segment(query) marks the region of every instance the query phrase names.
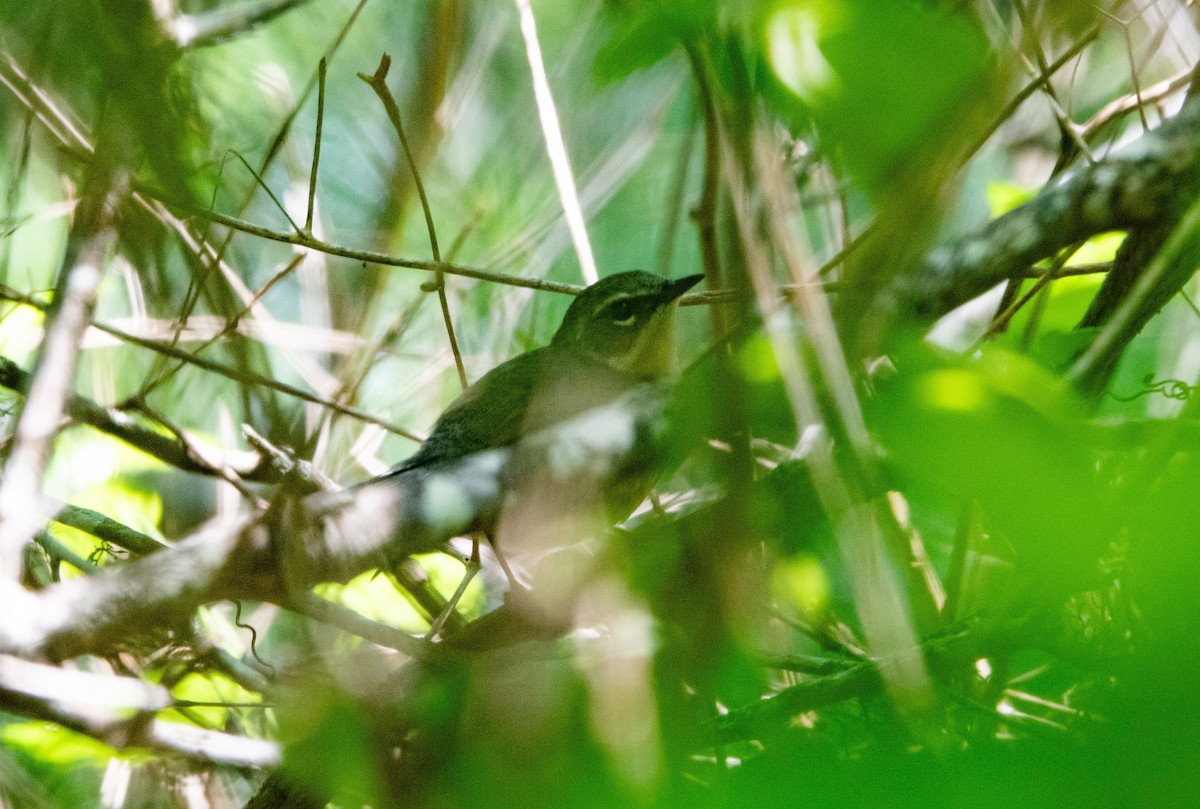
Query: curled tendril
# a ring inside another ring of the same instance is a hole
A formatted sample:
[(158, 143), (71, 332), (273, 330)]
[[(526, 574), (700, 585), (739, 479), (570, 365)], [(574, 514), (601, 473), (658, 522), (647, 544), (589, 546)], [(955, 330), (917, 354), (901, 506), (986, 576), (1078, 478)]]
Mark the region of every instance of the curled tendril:
[(235, 607), (235, 612), (234, 623), (236, 627), (247, 630), (250, 634), (250, 652), (256, 661), (269, 670), (274, 674), (277, 670), (273, 665), (262, 658), (257, 651), (257, 641), (258, 637), (256, 629), (247, 623), (242, 623), (242, 601), (234, 599), (233, 603)]
[(1109, 396), (1117, 401), (1128, 402), (1133, 401), (1143, 396), (1158, 393), (1168, 398), (1183, 401), (1189, 401), (1196, 387), (1177, 379), (1169, 379), (1154, 381), (1148, 377), (1145, 381), (1146, 387), (1130, 396), (1122, 397), (1110, 392)]

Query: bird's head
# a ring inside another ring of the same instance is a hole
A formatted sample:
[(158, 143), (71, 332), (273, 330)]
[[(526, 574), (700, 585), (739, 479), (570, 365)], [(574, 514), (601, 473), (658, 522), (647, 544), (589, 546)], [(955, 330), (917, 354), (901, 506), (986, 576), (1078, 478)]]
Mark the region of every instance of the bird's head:
[(674, 309), (679, 297), (702, 279), (703, 275), (693, 275), (674, 280), (665, 279), (644, 271), (630, 271), (609, 276), (583, 290), (571, 304), (552, 341), (552, 345), (584, 355), (616, 369), (651, 378), (666, 375), (670, 365)]

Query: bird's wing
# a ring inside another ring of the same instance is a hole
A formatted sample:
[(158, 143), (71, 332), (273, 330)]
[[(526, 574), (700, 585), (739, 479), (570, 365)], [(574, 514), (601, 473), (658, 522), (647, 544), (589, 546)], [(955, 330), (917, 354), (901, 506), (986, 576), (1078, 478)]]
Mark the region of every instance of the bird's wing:
[(451, 460), (485, 450), (509, 445), (518, 439), (536, 379), (540, 377), (546, 349), (539, 349), (518, 356), (493, 369), (471, 385), (451, 403), (438, 419), (430, 435), (414, 455), (391, 469), (387, 476), (428, 464)]
[(388, 476), (433, 463), (456, 459), (478, 452), (511, 445), (524, 435), (550, 426), (613, 400), (639, 380), (634, 377), (549, 346), (520, 355), (498, 366), (468, 388), (444, 411), (418, 452), (389, 471)]

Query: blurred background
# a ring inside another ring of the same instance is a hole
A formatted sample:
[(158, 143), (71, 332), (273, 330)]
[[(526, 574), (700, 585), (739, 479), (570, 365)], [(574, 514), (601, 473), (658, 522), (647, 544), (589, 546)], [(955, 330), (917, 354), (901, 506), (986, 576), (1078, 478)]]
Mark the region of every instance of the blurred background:
[[(69, 408), (46, 465), (42, 491), (169, 546), (213, 517), (267, 508), (285, 497), (242, 425), (342, 485), (364, 480), (411, 454), (466, 381), (549, 340), (578, 287), (625, 269), (706, 277), (677, 314), (680, 391), (671, 406), (657, 491), (618, 529), (563, 537), (561, 553), (587, 555), (589, 572), (551, 633), (504, 623), (505, 580), (488, 558), (446, 628), (457, 655), (420, 661), (405, 649), (256, 600), (205, 604), (182, 626), (136, 625), (118, 647), (56, 663), (64, 669), (139, 679), (166, 688), (174, 701), (156, 719), (280, 745), (278, 769), (54, 721), (10, 695), (0, 699), (0, 804), (12, 807), (453, 806), (1183, 806), (1197, 802), (1200, 640), (1195, 382), (1200, 373), (1200, 312), (1195, 305), (1195, 172), (1164, 175), (1178, 202), (1127, 227), (1086, 227), (969, 293), (922, 296), (931, 256), (1130, 148), (1182, 109), (1200, 45), (1196, 13), (1189, 3), (887, 0), (464, 2), (460, 0), (143, 0), (0, 3), (0, 347), (7, 456), (27, 386), (13, 369), (35, 372), (64, 276), (82, 254), (102, 270), (70, 391), (138, 429), (120, 436)], [(317, 596), (419, 638), (464, 572), (459, 558), (427, 553), (390, 573), (317, 586)], [(56, 518), (26, 551), (21, 579), (32, 590), (95, 575), (150, 551)], [(1088, 315), (1099, 293), (1139, 301), (1129, 285), (1104, 287), (1117, 266), (1137, 276), (1158, 261), (1177, 279), (1105, 363), (1081, 361), (1108, 321)], [(976, 252), (997, 254), (1067, 225), (1041, 213)], [(1200, 136), (1174, 131), (1175, 166), (1198, 160)], [(1103, 223), (1120, 194), (1109, 194), (1078, 217)], [(370, 76), (398, 106), (407, 152)], [(164, 452), (149, 434), (188, 451)]]

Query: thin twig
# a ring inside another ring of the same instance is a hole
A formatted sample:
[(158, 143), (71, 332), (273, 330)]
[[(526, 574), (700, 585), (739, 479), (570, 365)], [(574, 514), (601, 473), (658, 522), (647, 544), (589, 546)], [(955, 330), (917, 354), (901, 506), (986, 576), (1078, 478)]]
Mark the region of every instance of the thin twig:
[[(448, 274), (512, 286), (574, 295), (579, 293), (583, 286), (540, 279), (523, 278), (455, 263), (407, 259), (376, 251), (364, 250), (333, 244), (313, 236), (283, 232), (259, 226), (235, 217), (214, 211), (200, 209), (185, 203), (162, 200), (166, 204), (188, 215), (202, 218), (247, 234), (279, 242), (308, 248), (319, 252), (383, 266), (394, 266), (433, 272), (440, 270)], [(149, 196), (158, 198), (157, 193), (140, 188)]]
[(1138, 93), (1133, 93), (1122, 96), (1108, 103), (1090, 118), (1082, 127), (1082, 136), (1089, 141), (1095, 138), (1103, 128), (1124, 114), (1147, 105), (1161, 101), (1173, 93), (1185, 88), (1190, 82), (1194, 69), (1189, 67), (1172, 77), (1156, 83)]
[(308, 192), (305, 232), (312, 233), (315, 202), (323, 127), (327, 66), (327, 58), (322, 57), (318, 65), (318, 101), (313, 154)]
[(391, 123), (397, 134), (408, 165), (413, 176), (413, 180), (423, 209), (434, 262), (440, 265), (441, 259), (433, 218), (425, 189), (418, 172), (416, 164), (402, 121), (398, 106), (386, 83), (386, 79), (391, 63), (390, 56), (384, 53), (374, 74), (369, 76), (363, 73), (357, 74), (359, 78), (371, 87), (383, 105)]
[[(420, 442), (424, 438), (363, 411), (332, 401), (263, 375), (226, 366), (188, 353), (163, 342), (142, 338), (100, 322), (92, 322), (91, 326), (121, 340), (185, 362), (241, 383), (256, 384), (381, 427), (390, 432)], [(46, 303), (7, 287), (0, 286), (0, 298), (16, 301), (43, 311), (49, 307)]]
[(989, 340), (1004, 329), (1015, 315), (1037, 294), (1051, 282), (1061, 277), (1061, 272), (1067, 261), (1082, 247), (1083, 243), (1079, 242), (1061, 251), (1047, 270), (1039, 276), (1030, 289), (1022, 296), (1003, 311), (997, 314), (985, 332), (976, 343), (977, 347), (979, 343)]
[[(0, 80), (22, 103), (35, 112), (36, 116), (63, 145), (62, 153), (86, 163), (92, 160), (93, 147), (87, 138), (53, 102), (48, 96), (29, 80), (16, 63), (9, 58), (6, 64), (0, 67)], [(164, 203), (151, 194), (146, 194), (135, 188), (131, 201), (177, 236), (185, 250), (195, 255), (197, 260), (206, 266), (219, 269), (225, 279), (244, 300), (249, 300), (254, 296), (242, 283), (240, 277), (221, 259), (221, 253), (229, 244), (228, 238), (220, 248), (192, 235), (183, 221), (167, 210)], [(306, 378), (322, 370), (285, 349), (284, 354)], [(178, 320), (182, 324), (198, 299), (201, 282), (195, 282), (183, 305)], [(170, 369), (144, 384), (141, 391), (143, 397), (177, 369)], [(5, 75), (4, 67), (11, 75)]]
[(966, 154), (973, 154), (980, 150), (1003, 123), (1009, 120), (1019, 107), (1040, 88), (1049, 82), (1050, 78), (1069, 62), (1077, 56), (1097, 38), (1102, 27), (1097, 23), (1083, 33), (1076, 42), (1054, 61), (1049, 64), (1046, 71), (1037, 75), (1011, 98), (971, 147)]
[(465, 390), (468, 386), (467, 376), (451, 318), (445, 286), (444, 271), (441, 267), (442, 259), (430, 204), (417, 164), (404, 128), (398, 105), (386, 84), (386, 78), (390, 68), (390, 56), (384, 54), (375, 73), (370, 76), (359, 72), (358, 77), (369, 85), (380, 100), (398, 136), (418, 194), (425, 220), (433, 259), (438, 268), (434, 270), (434, 288), (437, 293), (451, 351), (453, 356), (461, 387)]
[[(1133, 52), (1133, 43), (1129, 28), (1130, 22), (1121, 19), (1114, 14), (1097, 6), (1097, 11), (1117, 24), (1121, 31), (1123, 40), (1130, 69), (1130, 78), (1134, 88), (1134, 94), (1137, 99), (1136, 108), (1138, 112), (1143, 131), (1148, 131), (1150, 127), (1144, 111), (1144, 106), (1135, 56)], [(1134, 20), (1143, 15), (1144, 9), (1137, 11)]]
[(252, 175), (256, 183), (268, 196), (274, 205), (284, 217), (295, 232), (299, 233), (303, 232), (301, 228), (292, 218), (283, 204), (278, 198), (260, 174), (256, 171), (238, 150), (229, 150), (228, 154), (232, 154)]
[[(213, 245), (203, 238), (196, 238), (164, 209), (160, 210), (141, 199), (135, 194), (135, 200), (178, 235), (183, 245), (195, 255), (202, 266), (207, 267), (206, 274), (217, 269), (236, 294), (242, 293), (240, 276), (225, 263), (224, 257), (232, 242), (233, 233), (228, 233), (221, 245)], [(314, 72), (298, 96), (296, 102), (281, 123), (259, 166), (257, 176), (264, 176), (281, 151), (295, 121), (318, 83), (318, 77)], [(323, 55), (325, 61), (331, 60), (341, 46), (366, 4), (367, 0), (359, 0)], [(189, 317), (199, 299), (206, 278), (199, 278), (193, 284), (192, 290), (179, 311), (178, 319), (183, 322)], [(237, 211), (242, 212), (249, 207), (258, 190), (253, 185), (243, 198)], [(159, 379), (151, 380), (151, 384), (157, 384), (168, 375), (163, 375)], [(142, 395), (148, 394), (151, 388), (143, 386)]]
[[(212, 457), (218, 453), (179, 429), (172, 430), (172, 438), (159, 431), (142, 425), (123, 410), (104, 406), (79, 395), (71, 395), (65, 403), (65, 414), (74, 421), (85, 424), (117, 438), (162, 462), (187, 472), (219, 477), (223, 468), (233, 469), (236, 475), (244, 481), (271, 482), (278, 477), (269, 474), (270, 470), (263, 467), (262, 459), (253, 453), (227, 452), (219, 459)], [(0, 356), (0, 386), (23, 395), (28, 391), (31, 379), (30, 375), (7, 357)]]
[[(1014, 5), (1022, 25), (1029, 37), (1038, 65), (1032, 64), (1020, 48), (1019, 43), (1014, 42), (1014, 48), (1019, 58), (1025, 65), (1031, 76), (1041, 79), (1046, 99), (1055, 115), (1061, 131), (1091, 163), (1096, 163), (1096, 158), (1080, 135), (1079, 129), (1060, 102), (1057, 91), (1050, 80), (1050, 66), (1046, 61), (1037, 38), (1037, 34), (1026, 12), (1024, 4), (1021, 0), (1015, 0)], [(999, 16), (993, 4), (989, 3), (988, 8)]]

